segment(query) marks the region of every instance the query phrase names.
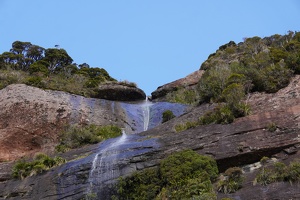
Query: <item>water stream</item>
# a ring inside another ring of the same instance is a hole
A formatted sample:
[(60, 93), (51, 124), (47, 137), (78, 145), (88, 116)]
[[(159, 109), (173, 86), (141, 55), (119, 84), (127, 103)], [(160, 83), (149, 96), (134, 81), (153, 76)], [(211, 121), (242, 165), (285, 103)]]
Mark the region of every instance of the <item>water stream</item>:
[[(141, 147), (148, 146), (146, 144), (142, 144), (142, 142), (137, 142), (137, 136), (131, 135), (127, 135), (124, 128), (121, 135), (123, 136), (117, 138), (108, 140), (102, 143), (100, 147), (93, 160), (92, 165), (89, 176), (89, 184), (86, 197), (88, 199), (93, 199), (95, 194), (98, 198), (103, 195), (101, 191), (105, 189), (103, 188), (108, 185), (122, 175), (119, 168), (122, 163), (122, 157), (126, 159), (133, 157), (133, 152), (137, 155), (140, 153), (144, 153)], [(146, 100), (141, 103), (129, 106), (134, 106), (135, 108), (130, 110), (134, 110), (136, 116), (141, 116), (142, 114), (142, 119), (139, 120), (143, 122), (143, 130), (145, 131), (149, 128), (150, 112), (150, 107), (152, 103)]]
[(150, 116), (150, 108), (152, 104), (152, 103), (147, 100), (149, 99), (147, 99), (142, 103), (141, 108), (142, 106), (143, 117), (144, 127), (144, 131), (148, 130), (149, 126)]
[(108, 181), (109, 181), (118, 177), (121, 175), (120, 172), (117, 167), (118, 162), (117, 157), (121, 150), (121, 145), (125, 143), (127, 138), (125, 131), (123, 131), (122, 136), (118, 138), (102, 143), (102, 147), (99, 151), (95, 156), (92, 163), (92, 167), (89, 176), (89, 185), (88, 189), (87, 194), (96, 194), (97, 190), (101, 189), (101, 185)]

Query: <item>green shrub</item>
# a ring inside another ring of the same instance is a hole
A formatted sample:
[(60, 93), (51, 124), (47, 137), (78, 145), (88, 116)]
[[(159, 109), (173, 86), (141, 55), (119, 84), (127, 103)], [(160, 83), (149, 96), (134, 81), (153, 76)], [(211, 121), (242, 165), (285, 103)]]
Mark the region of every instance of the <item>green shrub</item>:
[(32, 86), (38, 87), (41, 88), (45, 88), (45, 83), (43, 82), (41, 77), (37, 76), (30, 76), (32, 77), (28, 77), (25, 81), (25, 84)]
[(135, 200), (146, 199), (198, 199), (216, 200), (216, 195), (213, 190), (212, 183), (216, 178), (218, 173), (216, 162), (210, 157), (200, 155), (193, 151), (189, 150), (185, 150), (173, 154), (163, 160), (158, 168), (148, 169), (141, 172), (135, 172), (132, 176), (120, 179), (117, 185), (117, 195), (113, 199), (131, 199)]
[(118, 82), (118, 84), (130, 87), (132, 87), (136, 88), (137, 86), (137, 84), (133, 82), (130, 82), (126, 80)]
[(171, 110), (167, 110), (163, 112), (162, 115), (162, 123), (166, 122), (175, 117), (176, 117)]
[(250, 106), (244, 103), (238, 103), (238, 105), (235, 105), (234, 108), (231, 107), (227, 104), (225, 104), (217, 106), (214, 110), (206, 112), (203, 116), (199, 117), (199, 121), (189, 122), (183, 123), (175, 125), (175, 128), (176, 132), (180, 132), (188, 129), (196, 127), (200, 125), (217, 124), (228, 124), (233, 122), (236, 117), (241, 117), (246, 115), (250, 113)]
[(195, 127), (200, 125), (199, 122), (196, 121), (192, 122), (189, 121), (181, 124), (179, 124), (175, 125), (175, 128), (176, 132), (180, 132), (188, 129), (195, 128)]
[(267, 164), (266, 163), (271, 159), (265, 156), (261, 158), (260, 162), (263, 166)]
[(277, 130), (277, 125), (276, 124), (272, 122), (271, 124), (270, 122), (267, 126), (267, 130), (271, 132), (273, 132)]
[(216, 107), (213, 111), (210, 111), (206, 113), (201, 117), (199, 119), (201, 125), (212, 124), (212, 123), (221, 124), (228, 124), (233, 122), (235, 118), (231, 110), (230, 110), (229, 106), (225, 105), (221, 106)]
[(262, 168), (262, 170), (260, 172), (256, 177), (256, 178), (255, 182), (259, 182), (258, 183), (265, 186), (273, 182), (275, 182), (276, 178), (275, 180), (274, 174), (275, 175), (271, 169), (266, 168)]
[(224, 180), (220, 180), (217, 185), (218, 189), (218, 191), (225, 193), (231, 193), (235, 192), (242, 187), (243, 178), (242, 174), (242, 170), (238, 167), (234, 167), (227, 169), (225, 172), (225, 178)]
[(269, 93), (273, 93), (278, 91), (280, 89), (287, 86), (289, 83), (290, 79), (292, 76), (292, 71), (284, 66), (283, 66), (279, 64), (274, 64), (276, 65), (271, 65), (261, 70), (262, 77), (263, 83), (263, 90)]
[(89, 125), (82, 127), (74, 125), (67, 128), (60, 136), (60, 144), (55, 148), (59, 152), (64, 152), (70, 149), (78, 148), (84, 145), (89, 144), (94, 144), (102, 141), (106, 139), (120, 136), (122, 132), (121, 129), (113, 125), (102, 126), (90, 125)]
[(294, 182), (300, 182), (300, 162), (299, 162), (293, 161), (295, 162), (291, 162), (287, 169), (287, 174), (285, 178), (285, 181), (287, 181), (291, 183)]
[(44, 75), (49, 75), (49, 71), (47, 67), (48, 63), (44, 61), (37, 61), (30, 65), (28, 70), (31, 76), (33, 74), (38, 74), (40, 73)]
[(166, 101), (170, 102), (179, 103), (185, 104), (194, 105), (198, 104), (199, 99), (198, 94), (194, 89), (184, 88), (184, 87), (182, 88), (178, 88), (174, 91), (167, 93), (166, 97)]
[(278, 162), (267, 168), (265, 167), (264, 166), (261, 170), (257, 175), (255, 181), (256, 182), (262, 185), (267, 185), (274, 182), (278, 182), (283, 181), (290, 182), (291, 184), (295, 182), (300, 182), (300, 162), (298, 161), (292, 161), (287, 167), (284, 163)]
[(66, 160), (60, 157), (58, 157), (52, 158), (44, 154), (41, 153), (36, 155), (33, 161), (29, 162), (27, 162), (23, 160), (18, 161), (13, 167), (12, 171), (12, 175), (14, 178), (18, 178), (23, 179), (28, 176), (32, 176), (43, 172), (50, 169), (51, 168), (62, 164), (66, 162)]
[(225, 66), (216, 66), (212, 68), (209, 68), (211, 69), (205, 71), (205, 72), (201, 78), (197, 86), (197, 90), (199, 94), (200, 98), (200, 102), (212, 102), (210, 101), (216, 102), (220, 101), (222, 92), (226, 86), (227, 80), (228, 78), (231, 74), (231, 70), (229, 67)]
[(152, 169), (147, 169), (141, 172), (137, 172), (132, 175), (132, 176), (124, 178), (120, 177), (118, 184), (118, 191), (117, 191), (119, 199), (137, 199), (135, 200), (144, 199), (155, 199), (155, 198), (159, 192), (162, 186), (162, 182), (159, 177), (159, 174), (158, 169), (154, 168)]
[(11, 84), (20, 83), (22, 83), (25, 77), (26, 77), (26, 73), (25, 73), (21, 71), (11, 70), (11, 69), (9, 70), (0, 70), (0, 89), (1, 89)]

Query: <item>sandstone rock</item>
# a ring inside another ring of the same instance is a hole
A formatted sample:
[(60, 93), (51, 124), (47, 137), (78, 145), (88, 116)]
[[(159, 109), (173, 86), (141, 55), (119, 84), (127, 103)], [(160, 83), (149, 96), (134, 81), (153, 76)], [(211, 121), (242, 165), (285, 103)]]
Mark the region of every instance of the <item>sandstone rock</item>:
[(14, 160), (25, 156), (29, 156), (39, 152), (52, 153), (58, 141), (58, 135), (67, 124), (88, 124), (105, 125), (114, 124), (120, 127), (132, 126), (125, 122), (126, 116), (120, 104), (106, 100), (86, 98), (76, 95), (69, 94), (64, 92), (45, 90), (20, 84), (8, 86), (0, 91), (0, 161), (5, 161)]
[(164, 85), (159, 87), (155, 91), (151, 93), (151, 100), (155, 100), (160, 101), (166, 95), (170, 92), (175, 91), (179, 88), (184, 87), (191, 87), (195, 85), (199, 82), (199, 80), (204, 72), (203, 70), (198, 70), (194, 72), (185, 77), (180, 79)]

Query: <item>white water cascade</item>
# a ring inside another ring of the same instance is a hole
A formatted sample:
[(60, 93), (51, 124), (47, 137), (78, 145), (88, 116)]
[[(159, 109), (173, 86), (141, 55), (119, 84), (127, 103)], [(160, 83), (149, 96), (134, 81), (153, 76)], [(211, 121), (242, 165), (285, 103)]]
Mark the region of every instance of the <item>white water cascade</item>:
[[(95, 156), (93, 160), (92, 165), (90, 172), (88, 182), (89, 180), (89, 186), (86, 195), (86, 199), (93, 199), (88, 196), (98, 195), (104, 187), (122, 175), (119, 168), (120, 164), (122, 155), (127, 150), (131, 148), (135, 149), (135, 146), (141, 146), (135, 142), (130, 140), (132, 135), (127, 136), (123, 128), (121, 137), (115, 139), (111, 139), (106, 141), (101, 144), (99, 151)], [(136, 116), (139, 116), (143, 119), (139, 119), (140, 123), (143, 122), (143, 131), (147, 130), (149, 126), (150, 114), (150, 106), (153, 104), (146, 99), (143, 103), (130, 105), (136, 107), (133, 109), (135, 113), (136, 111)], [(138, 154), (138, 150), (133, 150), (137, 152)]]
[(148, 130), (149, 126), (150, 116), (150, 108), (152, 104), (151, 101), (150, 103), (146, 97), (146, 100), (142, 103), (141, 108), (142, 106), (143, 117), (144, 127), (144, 131)]
[(97, 190), (101, 189), (102, 184), (106, 182), (116, 178), (120, 176), (120, 172), (118, 168), (116, 168), (117, 166), (118, 161), (117, 156), (119, 154), (120, 150), (120, 146), (126, 142), (127, 138), (127, 136), (124, 130), (122, 130), (122, 136), (118, 138), (115, 140), (110, 141), (110, 143), (102, 143), (103, 147), (95, 156), (92, 163), (92, 167), (89, 176), (89, 186), (87, 192), (87, 197), (85, 198), (89, 199), (89, 195), (98, 193), (97, 192)]

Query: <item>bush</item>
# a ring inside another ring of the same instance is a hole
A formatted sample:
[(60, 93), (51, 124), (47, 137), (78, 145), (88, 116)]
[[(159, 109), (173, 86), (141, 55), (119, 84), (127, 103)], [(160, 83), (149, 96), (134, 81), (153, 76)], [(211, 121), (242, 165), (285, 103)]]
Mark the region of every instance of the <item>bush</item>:
[(243, 178), (242, 174), (242, 170), (238, 167), (234, 167), (227, 169), (225, 172), (225, 179), (218, 182), (218, 191), (225, 193), (232, 193), (236, 191), (242, 187)]
[(130, 87), (132, 87), (136, 88), (137, 86), (137, 84), (133, 82), (130, 82), (126, 80), (118, 82), (118, 84)]
[(290, 182), (291, 184), (295, 182), (300, 182), (300, 162), (298, 161), (292, 161), (287, 167), (284, 163), (278, 162), (267, 168), (265, 167), (264, 166), (261, 170), (257, 175), (255, 181), (256, 182), (262, 185), (267, 185), (274, 182), (278, 182), (283, 181)]
[(206, 112), (203, 116), (199, 117), (198, 121), (184, 123), (175, 125), (175, 128), (176, 132), (180, 132), (188, 129), (196, 127), (200, 125), (217, 124), (228, 124), (233, 122), (236, 117), (241, 117), (246, 115), (250, 113), (250, 107), (246, 104), (241, 102), (236, 105), (231, 107), (227, 104), (220, 105), (215, 108), (214, 110)]
[(171, 110), (167, 110), (163, 112), (162, 115), (162, 123), (166, 122), (175, 117), (176, 117)]
[(195, 127), (200, 125), (199, 122), (195, 121), (196, 122), (189, 122), (188, 120), (188, 122), (180, 124), (175, 125), (175, 128), (176, 132), (180, 132), (188, 129), (195, 128)]
[(271, 124), (270, 122), (267, 126), (267, 130), (271, 132), (273, 132), (277, 130), (277, 125), (276, 124), (272, 122)]
[(66, 129), (67, 130), (60, 134), (60, 144), (55, 148), (59, 152), (64, 152), (70, 149), (78, 148), (84, 145), (89, 144), (94, 144), (102, 141), (106, 139), (120, 136), (122, 132), (121, 129), (113, 125), (101, 126), (92, 125), (88, 125), (83, 127), (78, 126), (74, 125), (76, 126), (71, 126)]
[(280, 65), (281, 64), (277, 64), (275, 65), (271, 65), (261, 70), (261, 74), (263, 75), (263, 87), (264, 91), (269, 92), (267, 93), (272, 93), (276, 92), (280, 89), (287, 86), (289, 83), (290, 79), (292, 76), (292, 71), (284, 66)]
[(235, 118), (231, 110), (230, 110), (229, 106), (225, 105), (221, 106), (216, 107), (213, 111), (210, 111), (206, 113), (201, 117), (199, 119), (201, 125), (212, 124), (212, 123), (221, 124), (228, 124), (233, 122)]
[(210, 101), (216, 102), (220, 101), (222, 92), (226, 86), (226, 84), (227, 80), (231, 73), (231, 69), (229, 67), (225, 66), (217, 66), (212, 68), (211, 68), (204, 73), (199, 82), (197, 86), (197, 90), (199, 93), (200, 98), (200, 102), (212, 102)]
[(0, 70), (0, 89), (1, 89), (11, 84), (19, 83), (23, 81), (24, 77), (26, 77), (26, 75), (25, 73), (21, 71), (9, 70)]
[(37, 61), (30, 65), (28, 70), (31, 76), (33, 74), (38, 74), (40, 73), (47, 76), (48, 74), (49, 76), (49, 71), (47, 67), (48, 64), (50, 64), (44, 61)]
[(36, 155), (33, 161), (29, 162), (27, 162), (23, 160), (18, 161), (13, 167), (12, 171), (12, 175), (14, 178), (18, 178), (23, 179), (28, 176), (32, 176), (43, 172), (50, 169), (51, 168), (62, 164), (66, 162), (66, 160), (60, 157), (58, 157), (52, 158), (44, 154), (40, 154), (42, 153)]
[(287, 169), (287, 174), (284, 180), (289, 182), (291, 183), (296, 182), (300, 182), (300, 162), (293, 161), (295, 162), (291, 162)]
[(167, 93), (166, 97), (166, 101), (171, 102), (185, 104), (194, 105), (198, 103), (199, 99), (198, 94), (194, 89), (184, 88), (177, 88), (176, 90), (171, 92)]
[(25, 84), (32, 86), (41, 88), (45, 88), (45, 84), (43, 82), (41, 77), (35, 76), (31, 76), (33, 77), (29, 77), (25, 80)]
[(173, 154), (161, 161), (161, 163), (159, 167), (155, 169), (148, 169), (141, 172), (135, 172), (132, 176), (120, 179), (117, 185), (118, 193), (113, 199), (177, 199), (211, 199), (215, 200), (216, 196), (211, 183), (216, 179), (218, 172), (216, 162), (211, 158), (207, 156), (202, 156), (191, 150), (185, 150)]

